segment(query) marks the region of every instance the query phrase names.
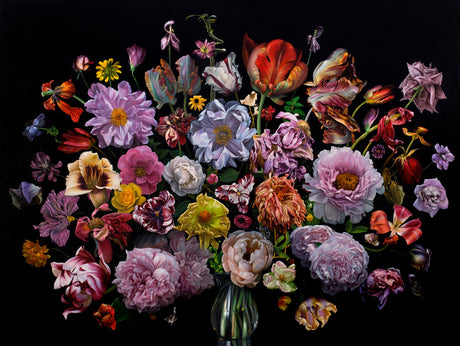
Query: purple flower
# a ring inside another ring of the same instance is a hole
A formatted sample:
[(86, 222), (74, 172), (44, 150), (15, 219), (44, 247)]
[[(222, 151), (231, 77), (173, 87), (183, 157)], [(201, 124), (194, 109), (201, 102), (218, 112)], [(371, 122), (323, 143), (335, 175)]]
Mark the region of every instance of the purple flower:
[(435, 108), (439, 99), (446, 99), (446, 96), (441, 88), (443, 75), (435, 68), (425, 66), (422, 62), (416, 62), (411, 65), (407, 63), (409, 74), (399, 86), (404, 96), (401, 100), (409, 100), (412, 98), (419, 87), (421, 88), (420, 92), (415, 98), (414, 102), (419, 111), (427, 110), (432, 113), (437, 112)]
[(13, 205), (19, 209), (21, 209), (26, 206), (32, 205), (36, 205), (41, 204), (42, 200), (42, 191), (41, 187), (39, 187), (33, 184), (23, 181), (17, 189), (11, 188), (9, 189), (9, 193), (12, 200)]
[(202, 59), (211, 58), (214, 54), (215, 48), (215, 42), (208, 42), (206, 38), (204, 42), (197, 40), (194, 44), (199, 48), (195, 50), (192, 52), (196, 54)]
[(128, 58), (129, 56), (130, 67), (131, 71), (134, 71), (138, 65), (140, 65), (144, 60), (146, 55), (146, 51), (145, 49), (134, 44), (134, 45), (127, 48)]
[(85, 103), (87, 111), (95, 115), (93, 118), (86, 122), (85, 126), (93, 126), (91, 133), (97, 137), (99, 141), (99, 146), (102, 148), (112, 145), (116, 147), (130, 148), (137, 145), (148, 143), (148, 137), (152, 135), (152, 126), (156, 126), (158, 122), (154, 119), (155, 113), (155, 109), (150, 107), (151, 101), (146, 99), (145, 93), (140, 91), (132, 92), (128, 81), (123, 81), (118, 84), (118, 90), (105, 86), (101, 83), (93, 84), (87, 93), (92, 99)]
[(231, 101), (226, 103), (222, 100), (216, 100), (208, 103), (205, 108), (200, 114), (198, 119), (193, 121), (188, 136), (195, 149), (195, 155), (198, 161), (210, 164), (216, 169), (221, 169), (228, 166), (237, 167), (236, 160), (241, 161), (248, 161), (250, 150), (253, 145), (253, 137), (256, 133), (256, 129), (250, 128), (251, 122), (251, 118), (248, 113), (246, 107), (235, 101)]
[(325, 225), (316, 225), (312, 226), (305, 226), (296, 228), (290, 235), (290, 240), (292, 244), (292, 251), (293, 255), (300, 259), (303, 266), (307, 267), (311, 265), (310, 257), (311, 253), (316, 250), (318, 246), (328, 240), (333, 233), (333, 229)]
[(348, 147), (337, 148), (333, 147), (329, 150), (324, 150), (320, 152), (313, 165), (313, 176), (307, 173), (305, 177), (306, 184), (303, 185), (306, 190), (310, 192), (310, 200), (314, 202), (313, 213), (318, 218), (323, 218), (324, 221), (332, 224), (343, 223), (346, 216), (350, 216), (351, 223), (359, 223), (364, 215), (373, 209), (373, 201), (377, 193), (381, 194), (384, 192), (383, 179), (382, 175), (374, 168), (368, 152), (364, 157), (359, 151), (354, 151)]
[(396, 294), (404, 291), (404, 283), (400, 274), (399, 269), (391, 268), (387, 270), (383, 269), (377, 269), (372, 272), (368, 277), (366, 281), (360, 288), (360, 292), (367, 295), (378, 298), (378, 308), (381, 309), (385, 306), (388, 299), (391, 293)]
[(32, 173), (33, 178), (38, 182), (42, 182), (46, 176), (49, 181), (57, 182), (57, 179), (56, 175), (59, 175), (59, 169), (63, 164), (61, 160), (56, 164), (51, 164), (49, 156), (43, 152), (37, 152), (33, 161), (31, 161), (31, 167), (34, 171)]
[(164, 25), (164, 29), (166, 33), (166, 34), (161, 40), (161, 49), (163, 50), (169, 45), (167, 44), (171, 44), (175, 50), (179, 51), (179, 46), (180, 40), (175, 36), (173, 28), (172, 30), (172, 25), (176, 22), (172, 20), (169, 21), (167, 21)]
[(213, 276), (211, 275), (208, 267), (207, 266), (207, 261), (212, 255), (209, 250), (200, 248), (200, 246), (197, 238), (193, 237), (186, 241), (184, 232), (176, 232), (171, 238), (169, 245), (171, 249), (174, 253), (175, 257), (179, 264), (181, 272), (179, 280), (180, 286), (180, 296), (187, 298), (200, 294), (205, 290), (214, 286)]
[(323, 32), (324, 30), (322, 26), (318, 26), (314, 31), (313, 35), (308, 35), (307, 38), (307, 43), (309, 46), (309, 51), (313, 53), (317, 52), (320, 48), (320, 46), (318, 42), (317, 43), (317, 38), (319, 38)]
[(116, 268), (115, 276), (116, 278), (113, 282), (117, 287), (118, 292), (124, 296), (124, 303), (128, 309), (137, 309), (138, 313), (146, 312), (150, 314), (155, 313), (163, 307), (170, 305), (180, 295), (180, 285), (179, 280), (181, 275), (181, 271), (179, 263), (173, 255), (160, 249), (146, 248), (135, 248), (131, 251), (127, 251), (127, 256), (125, 261), (121, 261)]
[(40, 136), (43, 132), (39, 129), (42, 128), (45, 124), (45, 116), (43, 113), (38, 116), (31, 122), (28, 122), (26, 127), (22, 134), (26, 137), (27, 137), (29, 141), (34, 141), (35, 137)]
[(438, 169), (443, 170), (441, 169), (447, 170), (450, 162), (452, 162), (455, 158), (456, 157), (452, 154), (447, 146), (443, 146), (439, 144), (436, 144), (435, 147), (436, 153), (432, 155), (432, 162), (435, 163)]
[(138, 223), (144, 227), (147, 231), (162, 234), (166, 234), (174, 228), (174, 221), (173, 217), (175, 210), (175, 205), (174, 207), (175, 199), (168, 191), (165, 190), (160, 192), (159, 196), (148, 199), (145, 203), (140, 206), (138, 205), (133, 212), (133, 219)]
[(41, 237), (45, 237), (50, 236), (51, 240), (59, 246), (63, 246), (66, 244), (70, 234), (68, 227), (73, 218), (71, 215), (78, 210), (78, 204), (79, 196), (65, 196), (65, 189), (56, 195), (54, 190), (50, 192), (50, 193), (40, 211), (44, 219), (38, 226), (34, 225), (34, 229), (39, 230)]
[(384, 156), (385, 152), (385, 147), (381, 144), (377, 144), (372, 148), (371, 152), (373, 157), (377, 159), (381, 159)]
[(429, 213), (432, 218), (435, 215), (439, 209), (447, 209), (449, 204), (446, 194), (445, 189), (437, 178), (432, 179), (425, 179), (422, 185), (416, 185), (414, 193), (416, 197), (416, 200), (413, 205), (417, 209)]

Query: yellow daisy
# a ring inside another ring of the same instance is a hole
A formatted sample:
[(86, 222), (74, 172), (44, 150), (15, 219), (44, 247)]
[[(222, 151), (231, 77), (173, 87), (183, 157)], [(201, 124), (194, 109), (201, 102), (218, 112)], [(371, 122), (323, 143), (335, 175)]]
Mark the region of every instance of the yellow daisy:
[(188, 104), (192, 110), (202, 111), (207, 100), (208, 99), (206, 99), (199, 95), (194, 95), (196, 96), (191, 97)]
[(112, 58), (110, 58), (110, 59), (102, 61), (100, 61), (96, 67), (97, 73), (96, 71), (96, 76), (99, 80), (100, 81), (108, 82), (114, 80), (118, 80), (119, 78), (118, 74), (121, 73), (121, 66), (119, 62), (118, 61), (114, 63)]

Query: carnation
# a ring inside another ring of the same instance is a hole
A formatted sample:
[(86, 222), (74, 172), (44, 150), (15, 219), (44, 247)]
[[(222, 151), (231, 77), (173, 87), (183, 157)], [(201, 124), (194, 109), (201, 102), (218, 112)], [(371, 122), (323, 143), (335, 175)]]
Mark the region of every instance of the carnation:
[(160, 249), (144, 248), (135, 248), (131, 251), (127, 251), (127, 257), (125, 261), (121, 261), (116, 268), (115, 276), (116, 278), (113, 282), (117, 287), (118, 292), (124, 296), (124, 303), (128, 309), (137, 309), (138, 313), (146, 312), (150, 314), (157, 312), (162, 308), (171, 304), (180, 295), (180, 285), (179, 280), (181, 275), (181, 271), (179, 263), (173, 255)]

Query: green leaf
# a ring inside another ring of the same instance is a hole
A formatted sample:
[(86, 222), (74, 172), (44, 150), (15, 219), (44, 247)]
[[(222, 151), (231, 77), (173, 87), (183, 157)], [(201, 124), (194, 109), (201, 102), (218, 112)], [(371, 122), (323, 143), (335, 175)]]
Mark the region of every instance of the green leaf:
[(352, 229), (353, 229), (353, 225), (350, 220), (347, 220), (346, 224), (345, 225), (345, 229), (347, 233), (351, 233)]
[(118, 323), (119, 323), (125, 320), (129, 317), (130, 312), (129, 311), (126, 307), (124, 303), (118, 298), (116, 298), (114, 302), (110, 305), (115, 309), (115, 318), (117, 322)]
[(191, 202), (190, 200), (186, 200), (182, 201), (176, 205), (175, 210), (174, 216), (175, 218), (180, 216), (181, 215), (186, 211), (188, 206)]
[(368, 231), (368, 227), (364, 226), (357, 226), (353, 228), (354, 229), (349, 232), (349, 233), (353, 234), (366, 233)]
[(219, 180), (226, 183), (235, 182), (237, 179), (239, 174), (236, 170), (232, 168), (229, 168), (225, 170), (219, 175)]

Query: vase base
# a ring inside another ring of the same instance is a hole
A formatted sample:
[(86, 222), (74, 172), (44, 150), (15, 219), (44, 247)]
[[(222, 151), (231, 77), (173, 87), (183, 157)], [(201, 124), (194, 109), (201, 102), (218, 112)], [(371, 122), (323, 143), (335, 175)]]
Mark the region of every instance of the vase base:
[(250, 338), (246, 339), (233, 339), (231, 340), (219, 338), (217, 345), (218, 346), (251, 346), (251, 340)]

